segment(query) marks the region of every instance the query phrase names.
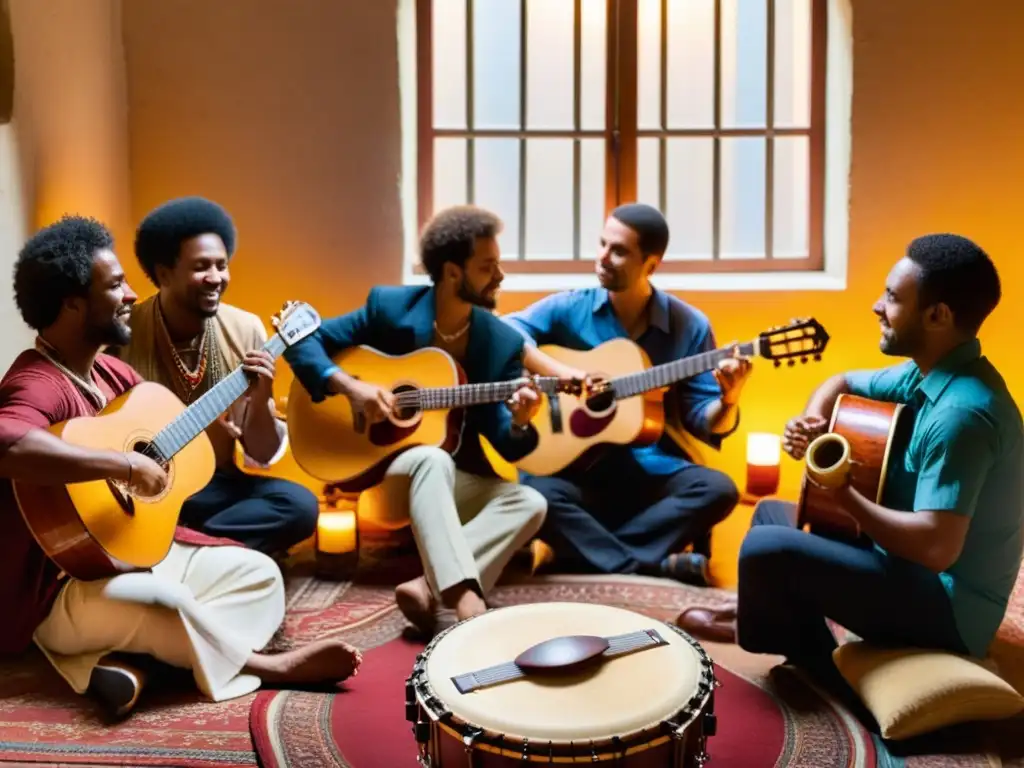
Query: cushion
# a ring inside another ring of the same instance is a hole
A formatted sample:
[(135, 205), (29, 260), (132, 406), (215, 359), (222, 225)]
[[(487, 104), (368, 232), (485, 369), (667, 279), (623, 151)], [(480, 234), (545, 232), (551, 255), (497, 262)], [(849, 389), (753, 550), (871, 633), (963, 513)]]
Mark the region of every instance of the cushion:
[(931, 650), (879, 648), (862, 641), (854, 641), (838, 647), (833, 653), (833, 658), (841, 674), (856, 692), (878, 723), (883, 739), (899, 740), (934, 731), (946, 726), (966, 722), (1007, 718), (1024, 711), (1024, 698), (1015, 689), (987, 667), (986, 663), (969, 657)]

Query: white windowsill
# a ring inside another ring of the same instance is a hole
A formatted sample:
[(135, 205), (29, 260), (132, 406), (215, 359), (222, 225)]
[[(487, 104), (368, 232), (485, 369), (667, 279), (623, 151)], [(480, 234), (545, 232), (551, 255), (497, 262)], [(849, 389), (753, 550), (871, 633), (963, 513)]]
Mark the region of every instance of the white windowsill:
[[(683, 273), (656, 275), (651, 280), (652, 284), (663, 290), (696, 292), (707, 291), (841, 291), (847, 287), (844, 276), (817, 271), (810, 272), (728, 273)], [(568, 274), (506, 274), (501, 287), (502, 292), (525, 292), (529, 293), (568, 290), (594, 287), (598, 285), (595, 275), (591, 272)], [(430, 285), (430, 276), (407, 271), (402, 282), (407, 285)]]

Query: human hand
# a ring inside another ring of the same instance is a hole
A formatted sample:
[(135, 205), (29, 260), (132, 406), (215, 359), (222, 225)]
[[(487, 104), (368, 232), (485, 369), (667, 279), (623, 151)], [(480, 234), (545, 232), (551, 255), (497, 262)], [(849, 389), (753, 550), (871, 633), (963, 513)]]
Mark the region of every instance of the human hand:
[(713, 373), (722, 391), (721, 399), (724, 404), (732, 406), (737, 405), (743, 386), (749, 377), (753, 367), (750, 360), (739, 356), (738, 347), (734, 346), (734, 356), (720, 361)]
[(243, 436), (243, 430), (237, 425), (229, 412), (221, 415), (217, 420), (226, 431), (236, 440), (241, 440)]
[(153, 460), (144, 454), (135, 451), (125, 454), (129, 467), (126, 482), (129, 492), (144, 498), (157, 496), (166, 488), (168, 480), (167, 474), (163, 468)]
[(512, 414), (512, 423), (519, 427), (526, 427), (538, 411), (541, 403), (540, 397), (535, 384), (531, 381), (518, 389), (506, 403)]
[(370, 424), (376, 423), (386, 420), (394, 411), (395, 397), (393, 393), (376, 385), (360, 381), (353, 381), (348, 387), (346, 393), (355, 412), (363, 414)]
[(799, 460), (803, 458), (810, 443), (816, 438), (827, 431), (827, 422), (823, 417), (812, 415), (801, 415), (790, 420), (786, 425), (783, 433), (782, 446), (786, 453), (794, 459)]
[(261, 349), (248, 352), (242, 360), (242, 369), (250, 379), (251, 383), (249, 390), (250, 399), (266, 403), (273, 395), (273, 383), (275, 372), (275, 365), (273, 357), (265, 350)]

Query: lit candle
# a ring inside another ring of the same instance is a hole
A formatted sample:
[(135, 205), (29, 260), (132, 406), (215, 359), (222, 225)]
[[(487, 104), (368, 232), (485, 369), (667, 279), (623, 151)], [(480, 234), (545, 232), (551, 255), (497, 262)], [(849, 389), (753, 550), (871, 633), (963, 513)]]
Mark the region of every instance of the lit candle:
[(780, 476), (781, 442), (779, 435), (764, 433), (750, 433), (747, 439), (747, 492), (753, 495), (762, 496), (774, 494), (778, 489)]
[(317, 551), (327, 554), (341, 554), (356, 551), (356, 515), (354, 511), (348, 510), (341, 511), (324, 511), (319, 514), (317, 529)]

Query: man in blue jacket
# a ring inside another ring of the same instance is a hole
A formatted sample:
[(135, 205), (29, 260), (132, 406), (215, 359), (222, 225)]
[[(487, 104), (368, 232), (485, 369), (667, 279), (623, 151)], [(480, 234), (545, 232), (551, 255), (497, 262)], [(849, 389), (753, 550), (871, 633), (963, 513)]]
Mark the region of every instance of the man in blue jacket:
[[(364, 307), (322, 323), (318, 331), (284, 353), (287, 361), (314, 401), (341, 394), (372, 423), (385, 419), (395, 405), (392, 393), (370, 383), (354, 379), (334, 363), (331, 357), (350, 346), (367, 345), (385, 354), (402, 355), (431, 345), (447, 351), (463, 368), (470, 383), (512, 380), (523, 376), (523, 338), (491, 313), (503, 276), (497, 239), (503, 224), (493, 213), (472, 206), (460, 206), (439, 212), (425, 227), (420, 240), (420, 259), (434, 286), (374, 287)], [(541, 403), (533, 387), (521, 387), (508, 402), (469, 407), (460, 445), (454, 456), (432, 446), (420, 446), (401, 453), (387, 468), (384, 485), (408, 485), (409, 516), (424, 568), (424, 576), (397, 586), (397, 604), (409, 621), (426, 634), (434, 633), (440, 604), (454, 611), (460, 621), (486, 611), (485, 598), (514, 553), (535, 536), (545, 518), (547, 503), (538, 491), (499, 479), (483, 453), (478, 436), (483, 435), (506, 460), (514, 462), (536, 447), (536, 434), (529, 422)]]

